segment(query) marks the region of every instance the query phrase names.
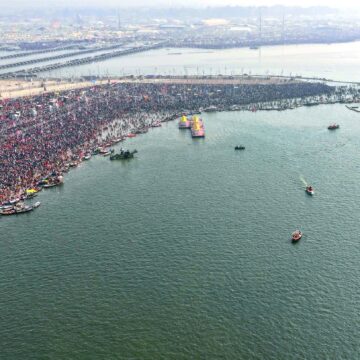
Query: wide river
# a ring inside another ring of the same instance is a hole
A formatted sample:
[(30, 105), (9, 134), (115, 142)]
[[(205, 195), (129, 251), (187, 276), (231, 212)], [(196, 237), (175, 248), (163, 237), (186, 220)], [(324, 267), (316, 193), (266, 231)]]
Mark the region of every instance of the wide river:
[[(203, 114), (206, 130), (206, 139), (192, 140), (187, 130), (179, 131), (175, 121), (121, 144), (138, 150), (137, 158), (127, 162), (111, 162), (108, 158), (94, 157), (66, 175), (64, 187), (45, 190), (36, 198), (43, 203), (35, 212), (19, 216), (0, 219), (0, 359), (360, 359), (360, 253), (359, 230), (360, 206), (360, 115), (339, 104), (276, 112), (231, 112)], [(305, 233), (298, 244), (291, 244), (290, 235), (298, 227)], [(312, 198), (304, 192), (306, 182), (315, 187), (315, 194)], [(333, 132), (327, 130), (328, 123), (337, 121), (342, 127)], [(246, 151), (235, 152), (234, 145), (245, 144)]]
[(247, 48), (220, 50), (186, 49), (162, 49), (115, 58), (100, 62), (72, 67), (64, 68), (41, 74), (41, 76), (54, 76), (59, 77), (99, 75), (103, 76), (140, 75), (152, 74), (173, 75), (185, 75), (222, 74), (231, 75), (250, 74), (299, 75), (345, 81), (355, 81), (360, 82), (360, 41), (348, 43), (332, 44), (309, 44), (301, 45), (269, 46), (254, 50)]

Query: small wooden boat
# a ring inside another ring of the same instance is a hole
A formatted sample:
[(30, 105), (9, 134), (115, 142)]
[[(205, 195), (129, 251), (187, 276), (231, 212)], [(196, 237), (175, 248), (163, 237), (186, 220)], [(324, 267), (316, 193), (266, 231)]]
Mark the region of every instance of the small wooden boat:
[(49, 184), (45, 184), (44, 183), (43, 188), (47, 189), (45, 188), (51, 188), (56, 186), (60, 184), (54, 183), (47, 183)]
[(332, 124), (328, 126), (328, 130), (335, 130), (340, 128), (341, 127), (337, 124)]
[(302, 237), (302, 232), (299, 230), (297, 230), (293, 232), (292, 235), (292, 241), (295, 242), (299, 241)]
[(101, 154), (105, 157), (108, 156), (114, 153), (114, 150), (112, 149), (104, 153)]
[(26, 194), (24, 197), (25, 200), (32, 199), (38, 195), (37, 193), (29, 193), (30, 194)]
[(241, 146), (235, 146), (235, 150), (245, 150), (245, 146), (239, 145)]

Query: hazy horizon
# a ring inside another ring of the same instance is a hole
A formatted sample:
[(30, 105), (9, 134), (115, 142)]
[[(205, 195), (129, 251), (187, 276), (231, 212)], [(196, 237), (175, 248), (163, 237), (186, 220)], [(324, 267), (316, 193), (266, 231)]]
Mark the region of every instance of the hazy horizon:
[(295, 6), (304, 7), (311, 7), (320, 6), (338, 8), (347, 8), (360, 9), (360, 5), (357, 1), (351, 0), (344, 0), (340, 2), (333, 0), (275, 0), (270, 0), (268, 1), (262, 0), (249, 1), (229, 0), (156, 0), (152, 1), (150, 5), (148, 1), (144, 0), (121, 1), (115, 0), (79, 0), (75, 3), (71, 0), (62, 0), (61, 2), (53, 0), (34, 0), (31, 2), (23, 0), (15, 0), (8, 2), (1, 0), (0, 3), (3, 8), (20, 8), (39, 7), (43, 8), (56, 7), (68, 7), (72, 8), (91, 7), (116, 7), (120, 8), (143, 7), (153, 8), (160, 7), (196, 7), (219, 6), (237, 6), (241, 7), (272, 6), (280, 5), (281, 6), (291, 7)]

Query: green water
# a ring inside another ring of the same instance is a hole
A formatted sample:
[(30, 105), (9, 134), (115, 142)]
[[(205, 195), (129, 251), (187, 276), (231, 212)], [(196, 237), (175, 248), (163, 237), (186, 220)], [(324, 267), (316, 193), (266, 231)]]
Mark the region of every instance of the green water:
[[(360, 359), (360, 251), (359, 234), (360, 198), (360, 116), (341, 105), (328, 105), (280, 112), (239, 112), (203, 114), (207, 138), (193, 141), (187, 130), (179, 131), (175, 121), (126, 142), (126, 146), (138, 149), (137, 159), (127, 162), (110, 162), (108, 158), (96, 157), (66, 175), (64, 187), (42, 191), (38, 198), (43, 204), (33, 213), (0, 219), (0, 359), (11, 359)], [(303, 239), (295, 246), (288, 238), (297, 227), (305, 233)], [(315, 188), (315, 197), (306, 196), (304, 189), (305, 181)], [(327, 131), (327, 124), (338, 121), (342, 128), (333, 132)], [(247, 150), (235, 152), (233, 147), (243, 143)]]

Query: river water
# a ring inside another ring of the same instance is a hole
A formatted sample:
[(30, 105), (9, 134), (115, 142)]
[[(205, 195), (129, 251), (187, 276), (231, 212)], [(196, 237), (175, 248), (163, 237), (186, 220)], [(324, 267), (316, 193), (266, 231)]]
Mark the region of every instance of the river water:
[[(193, 140), (187, 130), (178, 130), (175, 121), (121, 144), (139, 151), (135, 159), (127, 162), (112, 162), (107, 158), (95, 157), (66, 175), (64, 187), (45, 190), (36, 198), (43, 203), (34, 213), (0, 219), (0, 306), (1, 310), (0, 333), (1, 358), (8, 359), (358, 359), (360, 355), (360, 244), (358, 239), (360, 210), (360, 123), (358, 114), (338, 104), (275, 112), (231, 112), (203, 114), (206, 130), (206, 139)], [(290, 235), (298, 227), (305, 233), (299, 244), (291, 244)], [(304, 192), (306, 182), (314, 186), (315, 194), (312, 198)], [(327, 124), (337, 121), (342, 127), (334, 132), (327, 131)], [(234, 152), (234, 145), (246, 145), (246, 151)]]
[(269, 46), (254, 50), (248, 48), (219, 50), (183, 49), (162, 49), (115, 58), (100, 62), (55, 70), (50, 72), (42, 73), (41, 76), (72, 77), (95, 75), (100, 76), (141, 75), (151, 74), (174, 75), (204, 75), (214, 74), (239, 75), (244, 73), (253, 74), (297, 75), (324, 78), (343, 81), (360, 81), (360, 42), (337, 44), (309, 44), (301, 45)]

